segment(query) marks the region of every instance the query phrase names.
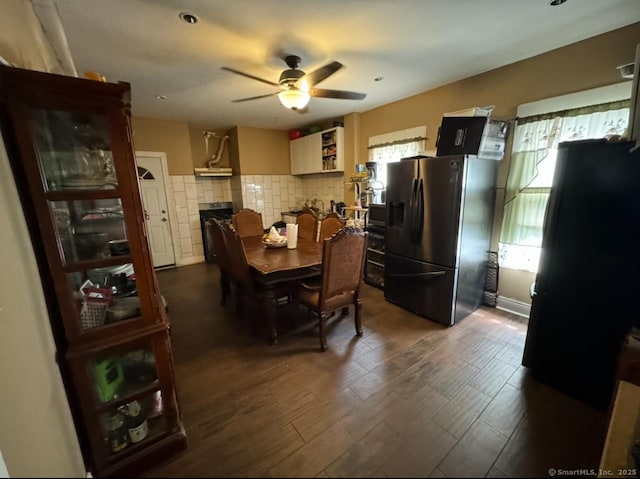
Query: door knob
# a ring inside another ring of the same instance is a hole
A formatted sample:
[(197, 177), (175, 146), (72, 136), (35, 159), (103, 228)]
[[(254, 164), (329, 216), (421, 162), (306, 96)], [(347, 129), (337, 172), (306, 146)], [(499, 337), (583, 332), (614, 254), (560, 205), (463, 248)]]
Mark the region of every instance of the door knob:
[(168, 221), (167, 218), (163, 217), (162, 220), (164, 222)]
[(150, 218), (150, 217), (146, 209), (144, 209), (144, 214), (145, 220), (149, 220)]

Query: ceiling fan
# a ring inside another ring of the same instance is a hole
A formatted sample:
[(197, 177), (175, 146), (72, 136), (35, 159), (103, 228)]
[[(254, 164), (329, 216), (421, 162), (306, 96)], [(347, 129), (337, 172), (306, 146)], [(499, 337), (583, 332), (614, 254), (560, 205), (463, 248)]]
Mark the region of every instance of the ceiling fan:
[(289, 68), (283, 71), (277, 83), (228, 67), (221, 67), (221, 69), (253, 79), (279, 88), (279, 91), (268, 94), (234, 100), (231, 102), (243, 102), (277, 95), (282, 105), (295, 111), (304, 108), (312, 97), (358, 100), (364, 99), (367, 94), (342, 90), (320, 89), (314, 87), (344, 66), (335, 60), (307, 74), (298, 68), (300, 64), (300, 57), (296, 55), (288, 55), (283, 59)]

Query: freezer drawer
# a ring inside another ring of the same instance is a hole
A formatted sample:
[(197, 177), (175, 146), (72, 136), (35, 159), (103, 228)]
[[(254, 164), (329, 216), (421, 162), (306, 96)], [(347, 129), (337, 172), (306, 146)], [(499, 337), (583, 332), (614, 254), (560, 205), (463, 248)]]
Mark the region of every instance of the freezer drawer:
[(385, 257), (385, 299), (415, 313), (448, 326), (453, 324), (453, 306), (455, 275), (455, 269), (409, 259), (387, 253)]

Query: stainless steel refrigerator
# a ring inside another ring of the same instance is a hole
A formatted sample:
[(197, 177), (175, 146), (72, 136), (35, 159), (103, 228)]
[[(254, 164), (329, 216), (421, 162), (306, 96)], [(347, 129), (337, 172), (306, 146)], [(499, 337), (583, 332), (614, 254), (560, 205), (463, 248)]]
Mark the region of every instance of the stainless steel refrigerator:
[(385, 299), (420, 315), (448, 326), (453, 325), (479, 307), (483, 297), (495, 199), (495, 188), (498, 162), (469, 155), (407, 158), (387, 165), (387, 216), (385, 268)]
[(633, 325), (640, 325), (638, 310), (640, 291), (640, 151), (630, 153), (633, 143), (607, 143), (603, 140), (586, 140), (560, 144), (552, 187), (544, 221), (541, 257), (537, 273), (526, 339), (523, 362), (536, 378), (570, 395), (603, 409), (608, 408), (614, 389), (617, 358), (626, 335)]

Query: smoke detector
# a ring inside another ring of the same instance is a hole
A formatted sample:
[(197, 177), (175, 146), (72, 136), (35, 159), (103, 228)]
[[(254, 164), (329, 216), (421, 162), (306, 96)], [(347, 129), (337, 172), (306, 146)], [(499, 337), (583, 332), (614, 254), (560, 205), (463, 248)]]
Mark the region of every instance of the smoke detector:
[(632, 79), (634, 74), (634, 63), (630, 63), (622, 65), (616, 67), (619, 71), (623, 79)]

